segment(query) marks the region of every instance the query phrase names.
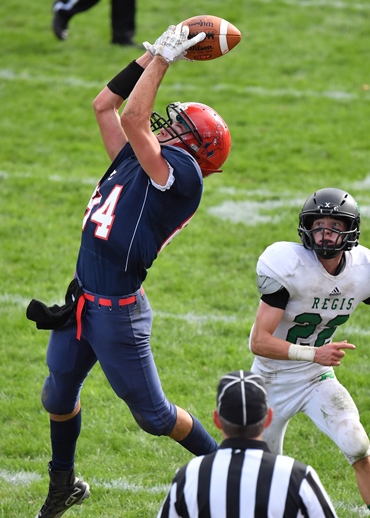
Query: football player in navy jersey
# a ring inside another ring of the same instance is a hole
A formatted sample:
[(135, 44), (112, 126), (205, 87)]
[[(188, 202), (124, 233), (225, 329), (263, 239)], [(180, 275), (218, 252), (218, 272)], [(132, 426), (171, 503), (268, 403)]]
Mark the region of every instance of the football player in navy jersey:
[(269, 403), (274, 409), (274, 415), (271, 425), (264, 431), (264, 439), (273, 453), (282, 454), (284, 436), (290, 419), (301, 412), (308, 416), (320, 430), (333, 440), (353, 468), (360, 494), (370, 510), (370, 445), (368, 436), (361, 423), (358, 410), (349, 392), (336, 378), (334, 368), (339, 366), (347, 351), (355, 350), (355, 346), (346, 340), (334, 341), (333, 337), (338, 327), (346, 322), (360, 303), (370, 304), (370, 250), (359, 244), (360, 228), (360, 210), (355, 200), (348, 192), (335, 188), (323, 188), (312, 194), (306, 201), (300, 213), (298, 232), (302, 243), (286, 242), (277, 242), (268, 247), (259, 258), (257, 265), (258, 288), (261, 297), (250, 339), (250, 347), (255, 356), (251, 370), (265, 377)]
[[(88, 484), (75, 476), (74, 465), (75, 450), (81, 427), (80, 392), (86, 377), (94, 365), (99, 362), (113, 390), (128, 406), (135, 420), (143, 430), (151, 434), (169, 436), (195, 455), (207, 454), (217, 449), (217, 444), (196, 418), (169, 401), (163, 392), (150, 347), (152, 311), (142, 286), (149, 268), (162, 248), (190, 221), (197, 209), (202, 195), (203, 177), (220, 170), (229, 153), (231, 142), (229, 130), (223, 119), (210, 107), (200, 103), (172, 103), (167, 106), (167, 118), (152, 112), (158, 88), (170, 64), (185, 57), (186, 49), (204, 39), (204, 32), (188, 41), (188, 28), (170, 26), (153, 45), (147, 44), (147, 51), (113, 78), (94, 100), (93, 105), (104, 145), (112, 163), (97, 185), (87, 206), (83, 219), (81, 244), (77, 260), (76, 275), (67, 292), (66, 303), (58, 313), (35, 300), (28, 306), (27, 317), (37, 321), (37, 327), (53, 329), (48, 343), (47, 360), (49, 371), (42, 392), (42, 403), (50, 415), (52, 457), (49, 466), (50, 483), (48, 496), (37, 517), (42, 518), (59, 517), (73, 505), (82, 503), (90, 494)], [(32, 313), (32, 303), (34, 312), (43, 310), (46, 321)], [(128, 99), (120, 115), (118, 109)]]

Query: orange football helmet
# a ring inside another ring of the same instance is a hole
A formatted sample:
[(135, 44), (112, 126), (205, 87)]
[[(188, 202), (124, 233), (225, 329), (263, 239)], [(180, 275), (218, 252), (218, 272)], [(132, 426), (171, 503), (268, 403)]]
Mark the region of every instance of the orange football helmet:
[[(215, 172), (221, 172), (220, 168), (226, 160), (229, 154), (231, 146), (231, 138), (229, 130), (225, 122), (217, 112), (205, 104), (193, 102), (180, 103), (179, 101), (168, 105), (166, 109), (167, 115), (167, 120), (154, 111), (151, 118), (151, 127), (152, 131), (157, 131), (163, 128), (168, 132), (170, 138), (160, 141), (163, 143), (177, 137), (178, 141), (170, 144), (182, 148), (188, 151), (196, 160), (200, 167), (203, 177), (205, 177)], [(175, 122), (181, 122), (186, 128), (183, 132), (179, 132), (178, 129), (171, 126)]]

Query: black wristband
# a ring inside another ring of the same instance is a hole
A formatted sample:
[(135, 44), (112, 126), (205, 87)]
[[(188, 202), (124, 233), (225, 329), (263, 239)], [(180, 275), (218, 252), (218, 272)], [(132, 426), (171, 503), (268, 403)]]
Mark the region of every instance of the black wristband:
[(139, 65), (136, 61), (132, 61), (129, 65), (116, 75), (112, 80), (108, 82), (107, 87), (114, 93), (120, 96), (126, 100), (134, 88), (137, 82), (144, 71), (144, 68)]

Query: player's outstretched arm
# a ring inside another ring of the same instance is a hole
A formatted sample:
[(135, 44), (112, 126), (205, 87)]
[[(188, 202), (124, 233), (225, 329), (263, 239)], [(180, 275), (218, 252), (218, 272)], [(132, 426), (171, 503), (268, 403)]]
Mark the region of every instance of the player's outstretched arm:
[(116, 156), (127, 142), (127, 137), (122, 127), (120, 117), (118, 110), (129, 95), (143, 71), (149, 64), (152, 60), (151, 53), (147, 51), (135, 61), (131, 63), (111, 80), (108, 84), (98, 95), (93, 102), (93, 107), (105, 148), (110, 159), (113, 161)]
[(132, 92), (121, 115), (121, 122), (124, 132), (132, 147), (142, 167), (149, 177), (158, 185), (166, 186), (170, 172), (169, 165), (163, 157), (158, 139), (151, 131), (151, 117), (158, 89), (168, 68), (171, 63), (180, 59), (184, 56), (188, 48), (205, 37), (205, 33), (199, 34), (194, 38), (188, 40), (188, 27), (181, 28), (171, 25), (157, 40), (153, 47), (153, 53), (147, 52), (152, 58), (151, 63), (147, 66)]

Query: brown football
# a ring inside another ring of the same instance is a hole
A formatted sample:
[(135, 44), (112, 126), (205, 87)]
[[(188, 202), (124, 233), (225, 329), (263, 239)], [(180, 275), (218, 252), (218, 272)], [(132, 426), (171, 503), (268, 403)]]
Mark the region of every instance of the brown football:
[(187, 25), (189, 28), (189, 39), (201, 32), (206, 32), (206, 39), (188, 49), (186, 57), (191, 60), (203, 61), (215, 59), (220, 57), (232, 50), (241, 40), (241, 32), (233, 25), (227, 21), (219, 17), (211, 15), (199, 15), (190, 18), (180, 23), (179, 26)]

